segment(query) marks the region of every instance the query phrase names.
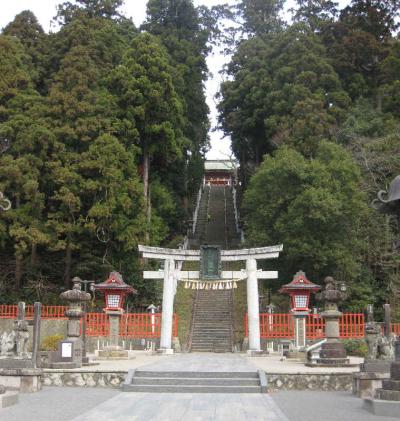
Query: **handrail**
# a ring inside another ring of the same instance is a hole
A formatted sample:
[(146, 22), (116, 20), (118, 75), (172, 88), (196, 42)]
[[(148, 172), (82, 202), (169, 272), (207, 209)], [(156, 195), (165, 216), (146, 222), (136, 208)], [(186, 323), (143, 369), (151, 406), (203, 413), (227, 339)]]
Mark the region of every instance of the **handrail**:
[(204, 186), (205, 185), (201, 184), (197, 195), (196, 206), (193, 215), (192, 233), (194, 236), (196, 228), (198, 216), (200, 205), (202, 197), (203, 190)]
[(244, 233), (240, 226), (240, 214), (237, 205), (237, 191), (233, 184), (231, 188), (232, 188), (233, 206), (234, 210), (235, 222), (236, 230), (240, 237), (241, 243), (244, 243), (245, 240)]

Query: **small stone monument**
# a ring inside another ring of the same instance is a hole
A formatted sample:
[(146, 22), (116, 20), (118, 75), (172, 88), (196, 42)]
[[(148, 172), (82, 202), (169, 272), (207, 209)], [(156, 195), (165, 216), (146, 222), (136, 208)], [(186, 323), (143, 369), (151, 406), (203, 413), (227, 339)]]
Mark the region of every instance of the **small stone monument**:
[(28, 343), (29, 337), (28, 322), (25, 318), (25, 302), (18, 302), (18, 314), (17, 319), (14, 323), (12, 332), (3, 332), (1, 339), (0, 364), (0, 383), (8, 390), (17, 390), (21, 392), (35, 392), (41, 389), (41, 382), (42, 370), (37, 367), (37, 352), (39, 343), (40, 329), (41, 303), (34, 303), (34, 321), (32, 353), (28, 352)]
[(329, 276), (324, 279), (325, 289), (319, 294), (317, 294), (317, 300), (324, 303), (324, 310), (321, 315), (325, 321), (325, 332), (327, 340), (321, 347), (320, 356), (316, 361), (316, 365), (323, 366), (333, 366), (337, 367), (349, 365), (349, 359), (347, 358), (345, 349), (339, 338), (339, 319), (342, 314), (338, 309), (338, 304), (346, 298), (345, 286), (344, 285), (338, 290), (337, 283), (332, 277)]
[(390, 305), (385, 303), (384, 308), (385, 315), (384, 330), (384, 336), (382, 332), (381, 324), (374, 322), (373, 305), (368, 305), (367, 312), (367, 322), (365, 326), (365, 338), (368, 348), (368, 355), (364, 363), (360, 364), (360, 372), (353, 375), (353, 393), (362, 398), (374, 398), (376, 390), (382, 387), (382, 381), (389, 378), (390, 365), (394, 358), (394, 339), (390, 327)]
[(82, 309), (82, 303), (91, 299), (91, 295), (81, 290), (80, 278), (76, 277), (72, 279), (73, 284), (73, 288), (60, 294), (60, 298), (68, 302), (68, 308), (65, 312), (65, 314), (68, 318), (67, 327), (67, 337), (59, 343), (58, 349), (56, 352), (49, 354), (50, 358), (50, 362), (46, 364), (46, 368), (78, 368), (82, 367), (82, 346), (80, 321), (84, 313)]
[(120, 319), (123, 313), (124, 313), (123, 306), (125, 296), (130, 293), (136, 293), (136, 290), (131, 286), (124, 282), (120, 273), (116, 272), (111, 272), (107, 280), (101, 283), (94, 285), (94, 290), (104, 293), (106, 304), (105, 312), (109, 317), (109, 321), (110, 325), (109, 330), (109, 338), (110, 344), (102, 350), (99, 351), (99, 359), (128, 359), (128, 351), (119, 346), (119, 333)]

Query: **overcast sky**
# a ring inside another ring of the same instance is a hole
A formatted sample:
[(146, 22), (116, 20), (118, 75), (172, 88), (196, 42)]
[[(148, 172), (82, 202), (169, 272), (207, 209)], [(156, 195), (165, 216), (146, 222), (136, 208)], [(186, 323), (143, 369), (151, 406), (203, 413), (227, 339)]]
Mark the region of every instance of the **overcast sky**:
[[(45, 30), (49, 31), (51, 27), (51, 20), (55, 15), (56, 5), (63, 2), (63, 0), (0, 0), (0, 28), (2, 28), (14, 19), (15, 15), (24, 10), (29, 9), (34, 13)], [(208, 58), (208, 66), (212, 75), (206, 85), (207, 97), (207, 101), (211, 111), (210, 116), (212, 125), (215, 126), (216, 122), (216, 112), (214, 96), (222, 79), (218, 72), (229, 58), (223, 56), (217, 53), (215, 53)], [(212, 149), (208, 154), (207, 157), (212, 159), (225, 157), (230, 155), (230, 139), (222, 139), (222, 133), (217, 131), (210, 134)], [(126, 16), (131, 17), (137, 26), (144, 22), (147, 0), (125, 0), (125, 5), (123, 8)], [(194, 0), (195, 5), (205, 5), (209, 7), (223, 3), (235, 4), (236, 0)], [(288, 0), (286, 7), (289, 9), (293, 3), (293, 0)], [(340, 4), (346, 4), (347, 0), (339, 0)]]

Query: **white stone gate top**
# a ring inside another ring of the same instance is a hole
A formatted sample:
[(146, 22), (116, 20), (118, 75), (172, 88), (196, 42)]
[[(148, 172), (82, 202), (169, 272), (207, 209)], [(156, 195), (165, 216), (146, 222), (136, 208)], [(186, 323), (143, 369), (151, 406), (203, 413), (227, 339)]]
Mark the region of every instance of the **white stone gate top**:
[[(283, 244), (273, 246), (254, 248), (231, 250), (221, 250), (221, 261), (245, 261), (249, 259), (254, 259), (258, 260), (275, 258), (279, 257), (279, 253), (283, 250)], [(139, 250), (142, 254), (144, 258), (163, 260), (186, 261), (200, 261), (200, 250), (193, 250), (173, 249), (147, 246), (139, 245)]]

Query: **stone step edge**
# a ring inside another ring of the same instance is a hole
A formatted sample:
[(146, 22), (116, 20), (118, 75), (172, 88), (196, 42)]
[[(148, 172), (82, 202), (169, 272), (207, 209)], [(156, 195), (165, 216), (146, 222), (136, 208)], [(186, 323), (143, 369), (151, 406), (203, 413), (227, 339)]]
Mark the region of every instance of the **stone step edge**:
[(220, 372), (216, 371), (212, 372), (184, 371), (155, 371), (131, 369), (130, 368), (125, 379), (125, 383), (131, 383), (133, 378), (136, 377), (167, 378), (242, 378), (256, 378), (260, 376), (260, 371), (253, 371), (249, 372), (245, 371), (229, 372)]
[(262, 393), (262, 388), (259, 386), (212, 386), (208, 385), (200, 386), (164, 385), (166, 386), (144, 385), (123, 385), (122, 392), (135, 392), (172, 393)]

